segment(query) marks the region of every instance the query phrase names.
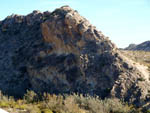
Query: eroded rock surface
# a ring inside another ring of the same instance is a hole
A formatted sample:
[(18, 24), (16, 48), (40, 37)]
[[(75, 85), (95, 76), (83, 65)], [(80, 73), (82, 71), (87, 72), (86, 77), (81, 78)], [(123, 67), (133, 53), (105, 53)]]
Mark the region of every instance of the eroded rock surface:
[(112, 42), (93, 26), (84, 18), (76, 11), (67, 6), (57, 9), (53, 12), (46, 12), (42, 13), (38, 11), (35, 11), (27, 16), (23, 16), (13, 15), (0, 22), (0, 48), (1, 52), (0, 59), (0, 90), (10, 95), (21, 96), (25, 93), (27, 89), (37, 91), (35, 92), (63, 93), (67, 93), (76, 92), (93, 95), (98, 95), (102, 98), (109, 97), (116, 97), (135, 104), (140, 106), (144, 104), (149, 101), (150, 86), (150, 82), (147, 78), (147, 73), (141, 71), (136, 67), (132, 61), (121, 55), (117, 48)]

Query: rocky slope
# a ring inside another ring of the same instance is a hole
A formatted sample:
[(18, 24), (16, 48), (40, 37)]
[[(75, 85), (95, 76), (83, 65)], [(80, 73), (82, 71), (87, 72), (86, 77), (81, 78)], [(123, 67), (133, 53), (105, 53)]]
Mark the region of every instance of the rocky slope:
[(149, 94), (150, 84), (148, 73), (145, 68), (141, 71), (134, 63), (134, 62), (121, 55), (117, 48), (112, 42), (93, 26), (84, 18), (76, 11), (67, 6), (59, 8), (52, 12), (46, 12), (42, 13), (38, 11), (34, 11), (34, 12), (26, 16), (13, 15), (8, 17), (4, 20), (0, 22), (0, 48), (1, 52), (0, 59), (0, 88), (5, 94), (12, 95), (18, 97), (22, 96), (27, 90), (33, 90), (36, 92), (46, 92), (58, 94), (61, 93), (67, 93), (76, 92), (86, 94), (94, 95), (98, 95), (102, 98), (109, 97), (116, 97), (135, 104), (139, 106), (146, 104), (150, 98)]
[(142, 43), (137, 45), (135, 44), (130, 44), (127, 48), (126, 46), (125, 50), (132, 50), (136, 51), (134, 50), (146, 51), (150, 51), (150, 41), (146, 41)]

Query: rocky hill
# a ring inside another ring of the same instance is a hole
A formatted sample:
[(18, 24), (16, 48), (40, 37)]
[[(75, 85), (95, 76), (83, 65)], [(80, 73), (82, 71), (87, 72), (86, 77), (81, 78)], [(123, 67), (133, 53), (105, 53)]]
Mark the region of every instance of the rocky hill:
[(145, 105), (149, 101), (150, 97), (150, 87), (149, 74), (146, 67), (140, 65), (136, 66), (134, 62), (123, 56), (112, 42), (93, 26), (86, 19), (79, 15), (79, 13), (68, 6), (63, 7), (59, 8), (52, 12), (46, 12), (42, 13), (38, 11), (34, 11), (30, 14), (26, 16), (14, 15), (9, 16), (4, 20), (0, 22), (0, 49), (1, 53), (0, 58), (0, 89), (3, 93), (17, 97), (22, 97), (27, 90), (33, 90), (38, 93), (46, 92), (58, 94), (76, 92), (85, 94), (96, 95), (100, 96), (101, 98), (110, 97), (116, 97), (123, 100), (136, 105), (139, 106)]
[(150, 41), (146, 41), (142, 43), (137, 45), (135, 44), (130, 44), (127, 48), (126, 46), (125, 50), (132, 50), (136, 51), (134, 50), (146, 51), (150, 51)]

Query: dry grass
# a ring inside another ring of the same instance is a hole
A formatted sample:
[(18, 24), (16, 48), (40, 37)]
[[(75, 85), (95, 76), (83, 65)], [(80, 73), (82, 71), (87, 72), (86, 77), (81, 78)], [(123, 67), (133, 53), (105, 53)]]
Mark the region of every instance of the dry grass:
[(133, 51), (121, 50), (122, 53), (126, 56), (134, 61), (149, 67), (150, 70), (150, 52), (142, 51)]
[(9, 113), (140, 113), (140, 111), (139, 111), (132, 106), (130, 106), (123, 102), (117, 99), (108, 99), (102, 100), (98, 97), (85, 96), (76, 94), (68, 95), (53, 95), (45, 93), (41, 96), (37, 96), (37, 94), (32, 91), (28, 91), (26, 95), (25, 94), (24, 99), (22, 99), (14, 100), (11, 96), (11, 98), (1, 95), (3, 94), (1, 92), (0, 101), (0, 108), (6, 109), (6, 110), (11, 112)]

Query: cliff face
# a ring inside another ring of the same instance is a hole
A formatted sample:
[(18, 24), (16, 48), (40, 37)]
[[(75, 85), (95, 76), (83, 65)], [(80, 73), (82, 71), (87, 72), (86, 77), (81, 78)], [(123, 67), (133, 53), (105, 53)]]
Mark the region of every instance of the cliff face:
[(150, 51), (150, 41), (146, 41), (142, 43), (137, 45), (133, 44), (130, 44), (127, 48), (126, 46), (125, 50), (130, 50), (137, 51), (135, 50), (142, 51)]
[(77, 11), (75, 11), (67, 6), (65, 6), (58, 9), (51, 13), (49, 12), (40, 13), (39, 11), (35, 11), (27, 16), (21, 16), (13, 15), (0, 22), (0, 48), (1, 52), (0, 59), (0, 89), (7, 94), (17, 96), (21, 96), (25, 93), (27, 89), (36, 91), (37, 92), (64, 93), (76, 92), (93, 95), (98, 95), (102, 98), (108, 97), (115, 97), (123, 99), (126, 101), (131, 102), (137, 105), (142, 105), (146, 103), (149, 97), (148, 96), (150, 84), (148, 73), (144, 67), (142, 72), (135, 66), (133, 62), (122, 56), (113, 43), (93, 26), (84, 18), (79, 15)]

